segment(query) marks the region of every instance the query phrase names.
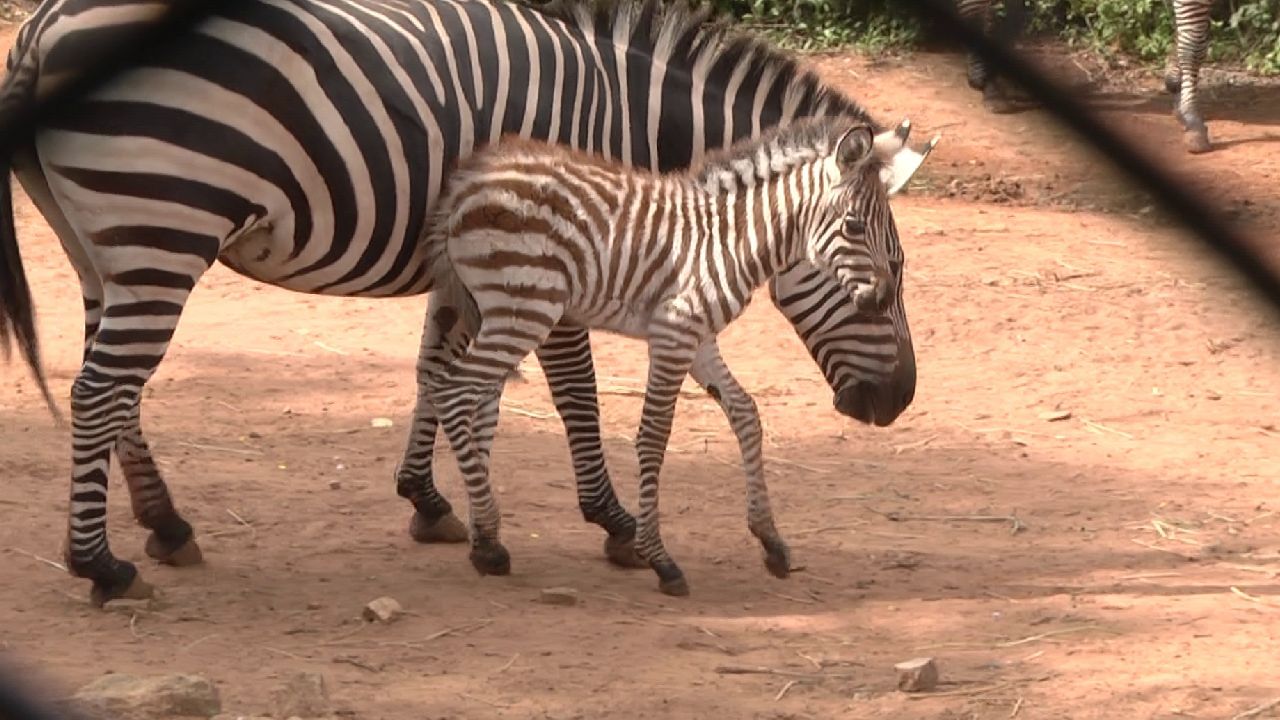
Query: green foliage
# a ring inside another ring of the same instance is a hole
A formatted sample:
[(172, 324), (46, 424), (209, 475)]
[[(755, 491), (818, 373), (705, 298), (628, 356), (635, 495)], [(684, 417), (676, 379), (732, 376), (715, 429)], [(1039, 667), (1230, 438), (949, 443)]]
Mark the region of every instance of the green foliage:
[[(945, 27), (921, 23), (913, 13), (912, 0), (712, 0), (719, 7), (793, 48), (814, 49), (845, 45), (875, 50), (915, 45), (923, 39), (949, 39)], [(1162, 62), (1172, 50), (1174, 34), (1172, 14), (1165, 0), (1029, 0), (1029, 30), (1060, 37), (1070, 42), (1105, 52), (1121, 53), (1152, 63)], [(1218, 0), (1211, 37), (1211, 59), (1241, 64), (1255, 72), (1280, 73), (1280, 3), (1275, 0)]]
[(852, 45), (871, 51), (914, 45), (918, 38), (918, 26), (909, 8), (894, 0), (712, 0), (717, 7), (737, 17), (748, 25), (769, 35), (782, 45), (798, 49), (810, 50)]

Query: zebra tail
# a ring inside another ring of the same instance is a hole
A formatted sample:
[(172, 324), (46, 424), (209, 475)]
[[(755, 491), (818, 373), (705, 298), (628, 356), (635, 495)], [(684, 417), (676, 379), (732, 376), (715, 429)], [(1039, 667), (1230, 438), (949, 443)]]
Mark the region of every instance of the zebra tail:
[(33, 374), (40, 392), (56, 423), (63, 424), (63, 419), (50, 393), (41, 360), (33, 301), (19, 249), (14, 219), (13, 199), (10, 179), (11, 157), (0, 156), (0, 353), (6, 361), (11, 359), (11, 340), (16, 339), (20, 352)]
[[(433, 277), (431, 292), (435, 294), (433, 299), (436, 309), (435, 321), (441, 325), (440, 331), (446, 334), (460, 322), (468, 344), (478, 331), (480, 324), (480, 314), (474, 299), (457, 274), (447, 253), (447, 216), (442, 215), (437, 219), (427, 237), (427, 241), (431, 246), (428, 263)], [(515, 368), (508, 375), (506, 381), (523, 383), (526, 379), (519, 369)]]

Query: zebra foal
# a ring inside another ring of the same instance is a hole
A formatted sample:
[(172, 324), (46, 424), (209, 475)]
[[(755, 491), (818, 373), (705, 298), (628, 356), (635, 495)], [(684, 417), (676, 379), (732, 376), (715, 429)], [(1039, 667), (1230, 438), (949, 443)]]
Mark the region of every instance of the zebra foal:
[(789, 575), (789, 552), (772, 517), (761, 459), (761, 429), (755, 405), (721, 360), (714, 338), (748, 306), (754, 290), (796, 263), (809, 262), (850, 296), (868, 336), (877, 339), (879, 356), (893, 371), (853, 415), (886, 426), (913, 400), (916, 363), (902, 301), (902, 251), (880, 171), (895, 149), (892, 136), (878, 140), (869, 126), (847, 120), (807, 120), (738, 144), (692, 171), (657, 176), (551, 145), (513, 140), (465, 159), (451, 177), (426, 238), (441, 298), (433, 298), (437, 322), (447, 326), (461, 319), (471, 342), (452, 362), (429, 375), (427, 390), (455, 453), (471, 501), (472, 562), (482, 574), (509, 572), (509, 555), (498, 539), (499, 511), (488, 481), (488, 447), (475, 436), (491, 437), (491, 428), (472, 425), (511, 371), (562, 322), (648, 340), (649, 368), (643, 413), (636, 441), (641, 476), (636, 552), (659, 575), (661, 591), (675, 596), (689, 593), (683, 574), (662, 545), (658, 521), (658, 482), (681, 382), (689, 373), (720, 403), (738, 438), (747, 477), (748, 527), (764, 547), (766, 567), (778, 578)]

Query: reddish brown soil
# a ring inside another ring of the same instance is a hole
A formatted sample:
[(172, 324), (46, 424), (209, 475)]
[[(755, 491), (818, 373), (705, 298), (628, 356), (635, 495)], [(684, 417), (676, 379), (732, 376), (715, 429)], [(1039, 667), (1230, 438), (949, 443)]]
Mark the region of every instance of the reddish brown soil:
[[(722, 338), (730, 363), (758, 399), (767, 430), (769, 472), (780, 525), (804, 571), (783, 582), (767, 576), (746, 526), (735, 442), (713, 402), (702, 397), (683, 400), (664, 479), (665, 535), (694, 592), (680, 601), (659, 595), (652, 573), (617, 571), (602, 562), (601, 533), (578, 518), (564, 439), (535, 364), (509, 393), (494, 457), (514, 575), (480, 579), (460, 546), (418, 547), (405, 534), (408, 506), (395, 496), (390, 479), (414, 396), (413, 366), (424, 302), (312, 298), (254, 284), (218, 267), (196, 292), (170, 355), (146, 394), (146, 426), (181, 508), (197, 526), (208, 564), (180, 571), (147, 563), (122, 484), (111, 495), (113, 545), (164, 593), (151, 609), (91, 610), (84, 585), (34, 558), (60, 556), (69, 465), (68, 430), (53, 427), (21, 366), (9, 365), (0, 392), (0, 549), (0, 647), (57, 687), (72, 687), (105, 672), (202, 671), (220, 684), (229, 711), (266, 712), (272, 688), (296, 669), (324, 672), (340, 710), (364, 718), (1224, 718), (1279, 696), (1280, 511), (1280, 359), (1275, 312), (1255, 305), (1231, 274), (1207, 259), (1038, 111), (992, 118), (965, 86), (955, 56), (919, 55), (875, 62), (854, 55), (817, 58), (824, 73), (887, 118), (909, 113), (921, 139), (942, 126), (947, 137), (915, 191), (895, 203), (909, 258), (908, 302), (921, 371), (916, 403), (892, 429), (862, 428), (832, 411), (829, 391), (787, 326), (764, 300)], [(1273, 87), (1214, 86), (1207, 107), (1218, 152), (1187, 157), (1154, 76), (1114, 83), (1103, 71), (1092, 89), (1108, 120), (1186, 176), (1270, 244), (1280, 229), (1280, 95)], [(79, 357), (81, 317), (76, 280), (41, 217), (20, 197), (18, 221), (55, 392), (65, 397)], [(611, 465), (626, 503), (634, 498), (633, 433), (645, 360), (641, 344), (600, 335), (596, 344)], [(916, 700), (895, 691), (892, 664), (920, 654), (938, 657), (947, 695)], [(362, 626), (356, 618), (363, 603), (382, 594), (398, 598), (412, 614), (393, 626)], [(584, 599), (572, 609), (538, 604), (540, 587), (575, 586)], [(437, 464), (450, 497), (463, 500), (449, 453)], [(808, 676), (720, 674), (724, 665), (759, 666)], [(1016, 516), (1019, 522), (982, 522), (968, 516)], [(1060, 408), (1072, 416), (1052, 423), (1041, 414)]]

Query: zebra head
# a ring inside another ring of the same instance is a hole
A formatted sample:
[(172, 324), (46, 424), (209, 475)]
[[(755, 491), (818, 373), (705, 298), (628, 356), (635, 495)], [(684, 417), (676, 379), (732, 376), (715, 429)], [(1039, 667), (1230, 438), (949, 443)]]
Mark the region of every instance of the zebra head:
[[(839, 125), (830, 125), (831, 137), (837, 138), (823, 157), (809, 222), (804, 230), (807, 260), (781, 273), (770, 286), (774, 301), (792, 321), (822, 368), (835, 394), (835, 409), (861, 422), (883, 426), (891, 424), (914, 399), (916, 379), (915, 357), (903, 302), (902, 277), (904, 259), (883, 174), (904, 142), (908, 123), (901, 124), (896, 139), (888, 134), (874, 135), (871, 127), (860, 123), (841, 131)], [(852, 298), (854, 309), (838, 327), (832, 327), (828, 317)], [(803, 317), (788, 309), (788, 297), (812, 306)], [(779, 279), (789, 291), (786, 298), (778, 296)], [(822, 325), (824, 333), (808, 333), (808, 329)], [(830, 279), (836, 279), (839, 289), (832, 292)]]

